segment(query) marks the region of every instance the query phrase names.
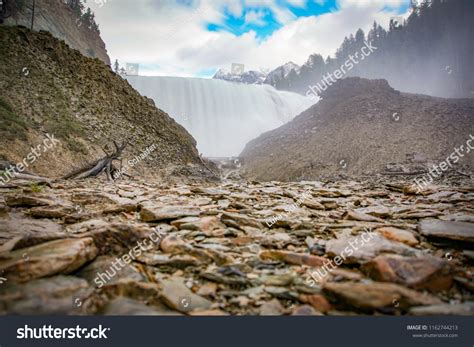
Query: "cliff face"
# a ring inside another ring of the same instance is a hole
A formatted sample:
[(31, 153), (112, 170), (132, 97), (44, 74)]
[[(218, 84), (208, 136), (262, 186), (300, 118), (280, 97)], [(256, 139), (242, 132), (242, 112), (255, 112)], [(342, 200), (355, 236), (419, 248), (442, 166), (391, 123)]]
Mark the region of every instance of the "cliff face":
[(60, 141), (58, 145), (42, 154), (29, 169), (35, 173), (51, 177), (61, 175), (103, 156), (103, 148), (111, 145), (113, 141), (129, 143), (124, 153), (124, 163), (130, 163), (127, 173), (131, 175), (162, 177), (187, 176), (201, 178), (210, 174), (199, 158), (195, 141), (189, 133), (164, 112), (156, 108), (153, 101), (142, 96), (100, 60), (88, 58), (73, 50), (47, 32), (35, 32), (25, 28), (0, 26), (0, 135), (0, 157), (14, 163), (21, 162), (35, 145), (41, 144), (47, 134), (53, 135)]
[[(93, 58), (98, 58), (108, 65), (110, 65), (110, 59), (107, 53), (105, 45), (99, 34), (88, 28), (75, 18), (71, 10), (63, 1), (53, 0), (36, 0), (34, 24), (33, 29), (36, 31), (44, 30), (49, 32), (55, 37), (66, 42), (71, 48), (79, 50), (83, 55)], [(31, 28), (32, 8), (31, 1), (17, 2), (11, 11), (11, 15), (5, 20), (4, 25), (20, 25)]]
[(266, 133), (248, 143), (242, 155), (249, 178), (263, 180), (304, 180), (317, 179), (322, 176), (345, 175), (355, 176), (398, 171), (407, 172), (423, 171), (443, 161), (458, 147), (464, 145), (464, 153), (460, 154), (456, 165), (474, 167), (474, 158), (465, 144), (474, 133), (474, 99), (445, 99), (413, 94), (400, 93), (389, 86), (386, 80), (370, 80), (358, 78), (346, 78), (329, 87), (322, 95), (322, 100), (300, 115), (281, 127)]

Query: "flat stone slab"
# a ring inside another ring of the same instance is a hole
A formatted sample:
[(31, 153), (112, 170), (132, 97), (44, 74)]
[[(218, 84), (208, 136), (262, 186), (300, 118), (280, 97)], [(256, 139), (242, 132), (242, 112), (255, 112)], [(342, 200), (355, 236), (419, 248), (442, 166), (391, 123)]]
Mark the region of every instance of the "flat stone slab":
[(391, 253), (407, 255), (412, 255), (416, 254), (417, 250), (402, 243), (389, 240), (378, 233), (370, 233), (364, 240), (361, 235), (340, 238), (328, 241), (326, 245), (326, 251), (329, 256), (334, 257), (344, 255), (345, 258), (344, 263), (355, 263), (367, 261), (382, 253)]
[(11, 282), (7, 282), (0, 286), (0, 315), (4, 310), (11, 314), (24, 314), (28, 315), (47, 314), (77, 314), (81, 313), (83, 301), (93, 292), (93, 288), (88, 285), (87, 281), (76, 277), (59, 275), (47, 278), (34, 280), (27, 283), (18, 284)]
[(260, 254), (260, 258), (264, 260), (277, 260), (291, 264), (298, 265), (306, 265), (310, 266), (315, 267), (321, 266), (329, 260), (322, 257), (317, 256), (308, 254), (283, 251), (269, 250), (267, 251), (262, 251)]
[(22, 194), (17, 194), (15, 195), (7, 195), (5, 198), (5, 202), (7, 206), (12, 207), (30, 207), (39, 206), (54, 205), (55, 201), (44, 196), (37, 196)]
[[(38, 220), (30, 218), (26, 218), (16, 215), (12, 215), (10, 219), (0, 220), (0, 244), (4, 244), (14, 239), (21, 240), (20, 243), (22, 247), (27, 247), (38, 243), (60, 238), (65, 238), (69, 236), (63, 232), (62, 226), (49, 220)], [(15, 246), (16, 249), (20, 245)]]
[(141, 206), (140, 216), (142, 221), (147, 222), (152, 222), (166, 220), (171, 220), (191, 216), (199, 216), (201, 212), (200, 209), (193, 206), (156, 206), (149, 204), (145, 204)]
[(206, 299), (198, 295), (194, 294), (191, 290), (186, 287), (181, 279), (173, 278), (174, 279), (162, 280), (160, 283), (162, 288), (161, 297), (162, 301), (166, 303), (170, 308), (184, 313), (196, 310), (207, 310), (211, 308), (212, 303)]
[(432, 220), (424, 220), (418, 225), (418, 229), (420, 233), (424, 236), (429, 237), (433, 237), (457, 241), (467, 242), (474, 243), (474, 223), (457, 222), (438, 220)]
[(387, 283), (326, 283), (323, 288), (324, 292), (340, 300), (347, 305), (363, 310), (395, 309), (407, 309), (412, 306), (440, 304), (441, 300), (429, 294), (421, 293), (404, 287), (399, 285)]
[(363, 269), (369, 276), (378, 281), (398, 283), (416, 289), (426, 289), (435, 292), (447, 290), (452, 286), (453, 278), (450, 268), (447, 261), (433, 256), (408, 257), (392, 254), (378, 256), (367, 263), (363, 265)]
[(118, 266), (118, 271), (112, 264), (117, 262), (117, 258), (109, 256), (99, 256), (91, 263), (81, 269), (76, 275), (87, 280), (92, 286), (98, 287), (108, 283), (111, 284), (123, 279), (146, 282), (147, 281), (146, 277), (137, 270), (132, 264), (128, 264), (122, 261), (125, 266)]
[(255, 218), (249, 217), (243, 214), (236, 213), (232, 213), (224, 212), (221, 217), (221, 221), (228, 226), (233, 227), (239, 228), (242, 226), (247, 226), (256, 228), (260, 229), (263, 228), (263, 224)]
[(419, 242), (416, 238), (413, 233), (407, 230), (391, 227), (385, 227), (377, 229), (378, 232), (388, 239), (395, 241), (404, 243), (410, 246), (413, 246), (419, 243)]
[(60, 274), (67, 274), (72, 272), (79, 268), (86, 263), (94, 259), (97, 255), (98, 251), (92, 238), (82, 238), (80, 239), (64, 239), (43, 243), (32, 247), (20, 249), (1, 255), (0, 262), (0, 271), (7, 280), (11, 282), (26, 282), (38, 278)]

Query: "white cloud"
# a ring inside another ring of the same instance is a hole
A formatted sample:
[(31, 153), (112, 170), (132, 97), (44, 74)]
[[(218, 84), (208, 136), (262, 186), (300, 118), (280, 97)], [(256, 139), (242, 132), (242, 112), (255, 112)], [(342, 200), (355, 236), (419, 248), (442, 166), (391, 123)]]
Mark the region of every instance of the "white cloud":
[[(114, 61), (117, 57), (121, 63), (136, 62), (141, 64), (141, 73), (155, 75), (194, 76), (200, 71), (221, 67), (230, 68), (231, 62), (244, 63), (247, 69), (274, 68), (291, 60), (299, 64), (304, 63), (310, 54), (319, 53), (324, 56), (334, 54), (345, 36), (354, 33), (360, 27), (367, 31), (375, 20), (385, 26), (396, 13), (382, 10), (386, 7), (397, 8), (407, 0), (338, 0), (339, 11), (318, 16), (296, 18), (289, 10), (277, 5), (274, 0), (245, 0), (245, 5), (254, 8), (265, 7), (271, 10), (284, 26), (263, 41), (252, 31), (240, 36), (227, 32), (208, 32), (205, 24), (210, 22), (223, 24), (224, 18), (223, 11), (225, 6), (236, 14), (243, 13), (236, 0), (217, 0), (195, 1), (192, 8), (184, 6), (158, 6), (154, 0), (142, 0), (133, 2), (126, 0), (109, 0), (101, 7), (93, 3), (89, 4), (94, 10), (110, 55)], [(262, 20), (258, 15), (246, 19), (257, 21)], [(146, 65), (149, 70), (143, 70)]]
[(247, 24), (254, 24), (260, 26), (264, 26), (266, 23), (263, 18), (265, 17), (265, 12), (262, 10), (255, 11), (253, 10), (247, 12), (244, 19), (246, 25)]
[(289, 4), (295, 7), (301, 7), (301, 8), (305, 7), (306, 4), (306, 0), (287, 0)]

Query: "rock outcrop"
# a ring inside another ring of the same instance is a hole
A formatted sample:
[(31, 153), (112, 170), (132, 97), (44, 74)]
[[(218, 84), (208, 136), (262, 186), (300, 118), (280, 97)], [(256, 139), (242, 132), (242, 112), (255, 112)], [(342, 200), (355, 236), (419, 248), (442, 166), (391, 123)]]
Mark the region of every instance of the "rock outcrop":
[[(66, 42), (71, 48), (79, 50), (83, 55), (93, 58), (98, 58), (108, 65), (111, 63), (104, 43), (99, 33), (95, 32), (79, 21), (73, 14), (72, 9), (62, 1), (52, 0), (36, 0), (35, 16), (33, 29), (37, 31), (43, 30), (49, 32), (55, 37)], [(8, 18), (4, 22), (5, 25), (21, 25), (30, 28), (32, 15), (32, 1), (15, 1), (17, 5), (13, 6)]]
[(15, 163), (22, 163), (33, 148), (41, 145), (49, 135), (57, 140), (52, 148), (39, 151), (34, 160), (26, 160), (30, 164), (27, 170), (48, 177), (58, 177), (104, 156), (104, 148), (110, 152), (114, 141), (127, 144), (122, 156), (123, 164), (120, 177), (135, 176), (174, 177), (185, 176), (198, 179), (212, 175), (202, 162), (196, 148), (196, 142), (188, 132), (164, 112), (156, 108), (152, 100), (142, 96), (124, 80), (99, 59), (87, 58), (47, 32), (36, 32), (20, 27), (0, 26), (0, 117), (0, 159)]

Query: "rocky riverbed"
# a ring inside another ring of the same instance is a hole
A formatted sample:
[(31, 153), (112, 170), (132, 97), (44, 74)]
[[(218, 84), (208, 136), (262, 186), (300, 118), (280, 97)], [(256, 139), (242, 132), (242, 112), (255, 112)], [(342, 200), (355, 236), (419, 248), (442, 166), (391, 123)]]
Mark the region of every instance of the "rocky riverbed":
[(229, 181), (207, 185), (199, 184), (162, 185), (143, 182), (111, 183), (97, 180), (56, 182), (46, 186), (0, 188), (0, 313), (5, 314), (38, 314), (243, 315), (354, 315), (358, 314), (397, 315), (474, 314), (473, 288), (474, 228), (474, 187), (471, 181), (432, 186), (419, 193), (408, 182), (351, 180), (295, 183)]

